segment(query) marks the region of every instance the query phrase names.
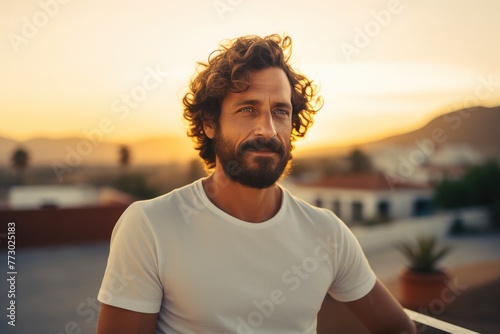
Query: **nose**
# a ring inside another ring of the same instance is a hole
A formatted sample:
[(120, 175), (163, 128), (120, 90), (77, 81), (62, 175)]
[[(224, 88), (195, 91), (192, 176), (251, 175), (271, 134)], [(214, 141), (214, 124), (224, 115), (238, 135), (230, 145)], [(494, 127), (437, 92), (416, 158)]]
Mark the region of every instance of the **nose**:
[(256, 125), (254, 135), (263, 137), (267, 140), (277, 135), (276, 130), (274, 125), (274, 121), (271, 112), (262, 112), (257, 119), (257, 123)]

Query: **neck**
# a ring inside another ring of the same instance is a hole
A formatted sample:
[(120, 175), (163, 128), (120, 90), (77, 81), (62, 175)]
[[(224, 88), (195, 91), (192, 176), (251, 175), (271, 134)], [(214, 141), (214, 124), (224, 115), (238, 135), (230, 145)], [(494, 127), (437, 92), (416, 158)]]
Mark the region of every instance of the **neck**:
[(258, 189), (244, 186), (229, 179), (223, 172), (217, 170), (207, 178), (203, 180), (203, 187), (208, 197), (217, 207), (235, 218), (252, 223), (258, 223), (263, 222), (273, 217), (279, 210), (281, 206), (282, 192), (278, 186), (274, 185), (270, 187), (262, 189)]

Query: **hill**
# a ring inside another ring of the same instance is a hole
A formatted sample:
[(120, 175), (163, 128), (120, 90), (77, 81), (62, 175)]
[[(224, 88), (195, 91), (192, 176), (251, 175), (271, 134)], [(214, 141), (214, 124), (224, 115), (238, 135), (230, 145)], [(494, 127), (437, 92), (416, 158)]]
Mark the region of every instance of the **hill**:
[(424, 126), (413, 131), (354, 146), (327, 146), (306, 151), (301, 152), (301, 157), (314, 157), (338, 155), (345, 154), (355, 148), (358, 148), (366, 152), (370, 152), (384, 147), (393, 146), (413, 146), (419, 141), (427, 139), (435, 141), (435, 144), (466, 144), (470, 146), (474, 149), (486, 155), (500, 155), (500, 135), (498, 131), (498, 126), (500, 123), (500, 106), (492, 108), (478, 107), (465, 109), (447, 113), (435, 118)]
[[(304, 158), (343, 155), (355, 148), (359, 148), (367, 152), (390, 146), (412, 146), (418, 141), (426, 139), (433, 140), (437, 133), (443, 144), (467, 144), (477, 151), (487, 155), (500, 155), (500, 137), (497, 128), (500, 123), (500, 106), (492, 108), (479, 107), (456, 111), (442, 115), (432, 120), (426, 125), (413, 131), (354, 146), (327, 146), (318, 148), (303, 150), (297, 153), (296, 158)], [(55, 162), (68, 165), (68, 161), (84, 165), (117, 165), (119, 143), (93, 143), (81, 138), (56, 139), (38, 138), (22, 142), (0, 137), (0, 167), (10, 166), (10, 159), (16, 147), (22, 146), (29, 151), (31, 166), (37, 166), (50, 165)], [(140, 141), (129, 145), (132, 164), (159, 164), (173, 162), (186, 162), (197, 156), (190, 138), (177, 136), (164, 136)]]

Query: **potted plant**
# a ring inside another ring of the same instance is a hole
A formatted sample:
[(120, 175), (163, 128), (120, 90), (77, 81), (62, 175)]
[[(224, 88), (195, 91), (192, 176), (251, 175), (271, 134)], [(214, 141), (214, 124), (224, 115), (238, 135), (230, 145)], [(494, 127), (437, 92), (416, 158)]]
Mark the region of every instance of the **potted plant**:
[(400, 301), (403, 306), (408, 308), (415, 309), (429, 305), (434, 299), (439, 299), (449, 283), (450, 279), (450, 274), (445, 270), (437, 266), (438, 262), (451, 251), (452, 248), (448, 246), (438, 247), (437, 242), (437, 238), (433, 236), (422, 236), (417, 238), (416, 243), (410, 242), (402, 242), (397, 245), (397, 249), (403, 254), (409, 263), (407, 267), (403, 268), (399, 275), (400, 296)]

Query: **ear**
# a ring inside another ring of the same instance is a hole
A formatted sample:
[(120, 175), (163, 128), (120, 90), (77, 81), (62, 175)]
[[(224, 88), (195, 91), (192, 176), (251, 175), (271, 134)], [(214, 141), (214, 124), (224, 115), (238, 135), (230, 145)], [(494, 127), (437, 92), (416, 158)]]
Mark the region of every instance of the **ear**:
[(213, 139), (215, 136), (215, 128), (213, 122), (214, 121), (203, 121), (203, 130), (205, 134), (208, 138)]

